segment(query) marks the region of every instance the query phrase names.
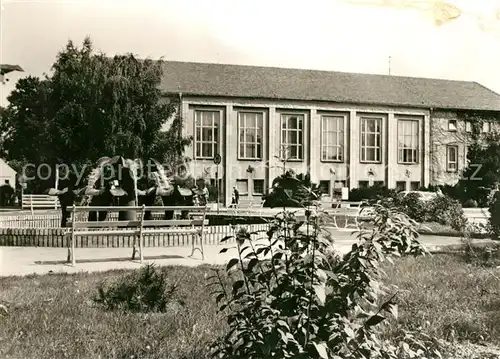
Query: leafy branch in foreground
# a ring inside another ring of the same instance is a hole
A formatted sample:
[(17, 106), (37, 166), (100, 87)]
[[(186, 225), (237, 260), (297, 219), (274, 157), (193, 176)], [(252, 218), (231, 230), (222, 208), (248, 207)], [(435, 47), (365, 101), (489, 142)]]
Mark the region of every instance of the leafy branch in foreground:
[(401, 255), (419, 255), (427, 252), (418, 240), (418, 233), (414, 221), (386, 206), (374, 204), (373, 231), (359, 233), (357, 243), (353, 244), (351, 250), (343, 256), (337, 255), (329, 234), (322, 225), (325, 215), (319, 212), (306, 210), (305, 220), (286, 210), (275, 216), (266, 235), (258, 239), (251, 238), (259, 233), (250, 233), (243, 227), (235, 231), (236, 246), (221, 251), (236, 250), (236, 256), (228, 261), (225, 269), (226, 273), (216, 270), (209, 286), (220, 310), (227, 316), (228, 333), (212, 344), (213, 356), (219, 358), (319, 358), (349, 359), (366, 358), (398, 358), (441, 357), (437, 349), (430, 349), (414, 334), (404, 333), (398, 343), (382, 339), (384, 326), (389, 324), (387, 317), (397, 317), (396, 291), (385, 286), (382, 281), (384, 273), (380, 263)]

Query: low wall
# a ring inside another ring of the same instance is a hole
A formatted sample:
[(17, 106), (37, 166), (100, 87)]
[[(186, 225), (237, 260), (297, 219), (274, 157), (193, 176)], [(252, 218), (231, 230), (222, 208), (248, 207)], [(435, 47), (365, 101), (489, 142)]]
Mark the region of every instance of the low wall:
[[(64, 234), (68, 233), (68, 229), (58, 228), (0, 228), (0, 246), (25, 246), (48, 247), (67, 247), (69, 244), (69, 238)], [(132, 247), (133, 243), (133, 236), (119, 235), (115, 236), (109, 235), (103, 236), (94, 236), (76, 237), (75, 246), (84, 248), (95, 247), (113, 248), (122, 247)], [(144, 247), (150, 247), (187, 246), (191, 245), (192, 235), (171, 233), (158, 234), (144, 235)], [(208, 245), (213, 244), (218, 244), (222, 238), (233, 234), (231, 227), (227, 225), (223, 226), (209, 226), (205, 227), (206, 231), (204, 235), (204, 244)], [(267, 224), (251, 224), (246, 226), (250, 232), (267, 231), (269, 227)], [(266, 233), (260, 233), (254, 237), (262, 237)]]

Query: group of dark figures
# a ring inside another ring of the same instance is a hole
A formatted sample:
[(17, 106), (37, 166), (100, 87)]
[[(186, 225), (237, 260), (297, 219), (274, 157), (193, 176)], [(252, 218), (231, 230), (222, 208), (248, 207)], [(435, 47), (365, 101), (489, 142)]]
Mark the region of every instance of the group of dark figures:
[[(185, 169), (182, 178), (176, 177), (171, 181), (165, 178), (162, 185), (159, 181), (153, 184), (148, 184), (148, 188), (144, 190), (138, 189), (134, 179), (133, 168), (127, 168), (125, 160), (120, 157), (116, 157), (111, 160), (111, 165), (121, 165), (121, 174), (119, 179), (113, 178), (105, 180), (97, 179), (93, 188), (86, 187), (78, 189), (76, 185), (78, 181), (75, 175), (60, 181), (59, 190), (55, 189), (48, 190), (49, 193), (58, 197), (61, 207), (61, 227), (67, 227), (71, 214), (68, 210), (74, 205), (78, 206), (86, 195), (90, 197), (90, 202), (85, 205), (106, 207), (115, 206), (136, 206), (136, 198), (139, 206), (154, 206), (156, 198), (160, 196), (163, 206), (183, 206), (206, 205), (208, 194), (206, 188), (197, 188), (193, 181), (186, 180)], [(90, 211), (88, 217), (88, 221), (106, 221), (108, 211)], [(136, 215), (135, 211), (120, 211), (118, 220), (136, 220)], [(162, 217), (167, 220), (173, 219), (175, 211), (167, 210)], [(144, 215), (145, 220), (153, 219), (151, 211), (146, 211)], [(181, 218), (185, 219), (189, 216), (189, 211), (182, 211)], [(159, 169), (152, 167), (151, 172), (160, 173)], [(157, 167), (161, 165), (155, 161)]]

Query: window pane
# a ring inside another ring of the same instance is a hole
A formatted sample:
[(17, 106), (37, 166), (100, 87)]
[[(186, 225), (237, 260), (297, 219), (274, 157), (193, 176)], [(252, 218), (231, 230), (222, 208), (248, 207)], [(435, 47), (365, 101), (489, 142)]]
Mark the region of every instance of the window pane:
[(246, 115), (246, 127), (251, 128), (257, 127), (256, 126), (256, 115), (258, 114), (253, 113), (249, 113), (247, 114)]
[(211, 112), (204, 111), (202, 117), (202, 126), (205, 127), (212, 127), (213, 119), (213, 113)]
[(375, 132), (376, 130), (376, 121), (372, 119), (368, 120), (367, 119), (368, 125), (367, 131), (370, 132)]
[(288, 128), (291, 129), (297, 129), (298, 127), (298, 121), (297, 117), (293, 116), (289, 118), (288, 123)]
[(255, 157), (254, 150), (254, 146), (252, 144), (248, 144), (247, 146), (246, 144), (246, 154), (245, 152), (246, 157), (250, 158), (254, 158)]
[(256, 157), (260, 159), (261, 157), (262, 159), (262, 146), (263, 145), (259, 144), (257, 146), (257, 155)]
[(212, 151), (212, 144), (208, 144), (204, 143), (202, 145), (202, 157), (211, 157), (213, 156)]
[(196, 156), (200, 157), (201, 155), (201, 145), (200, 143), (196, 143)]
[(250, 143), (254, 143), (255, 141), (255, 131), (253, 130), (248, 130), (246, 131), (245, 142)]
[(202, 133), (201, 140), (204, 141), (213, 141), (212, 128), (208, 128), (204, 127), (203, 129), (202, 127)]
[(213, 130), (214, 136), (213, 141), (216, 143), (220, 142), (219, 141), (219, 129), (217, 125), (214, 128), (214, 132)]

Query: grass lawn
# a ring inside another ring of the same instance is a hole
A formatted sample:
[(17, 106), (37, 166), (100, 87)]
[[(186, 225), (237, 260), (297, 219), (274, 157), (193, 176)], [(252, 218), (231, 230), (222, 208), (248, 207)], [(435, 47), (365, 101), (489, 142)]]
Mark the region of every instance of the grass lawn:
[[(18, 278), (12, 277), (0, 279), (0, 302), (8, 307), (8, 314), (4, 315), (0, 312), (0, 358), (132, 358), (192, 358), (201, 359), (210, 357), (206, 349), (207, 344), (225, 331), (224, 318), (216, 314), (214, 303), (205, 287), (205, 275), (210, 273), (208, 265), (195, 268), (177, 267), (165, 267), (172, 282), (179, 284), (178, 298), (184, 300), (186, 306), (172, 305), (168, 314), (124, 314), (106, 312), (95, 306), (91, 298), (96, 294), (96, 288), (102, 281), (117, 278), (124, 275), (126, 271), (112, 271), (104, 273), (69, 275), (49, 275)], [(491, 274), (500, 271), (494, 267), (486, 268), (466, 263), (462, 257), (450, 255), (437, 255), (432, 257), (406, 258), (397, 261), (395, 266), (387, 269), (388, 281), (399, 286), (402, 291), (399, 297), (400, 324), (407, 328), (423, 327), (430, 334), (446, 339), (467, 340), (482, 340), (500, 345), (500, 281)]]

